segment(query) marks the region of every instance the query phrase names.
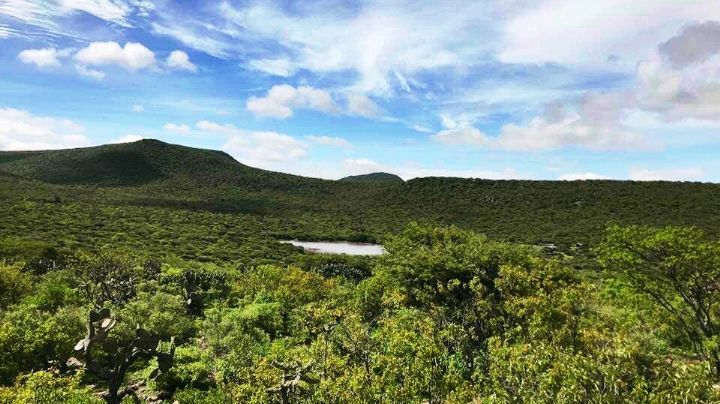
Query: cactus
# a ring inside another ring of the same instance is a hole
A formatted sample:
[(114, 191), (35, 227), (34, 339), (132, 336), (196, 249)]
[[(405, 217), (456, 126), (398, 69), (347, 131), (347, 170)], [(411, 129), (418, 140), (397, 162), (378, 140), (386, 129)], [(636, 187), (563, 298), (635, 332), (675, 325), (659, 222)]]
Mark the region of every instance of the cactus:
[(279, 384), (275, 387), (268, 388), (266, 392), (273, 393), (279, 393), (281, 404), (286, 404), (290, 403), (290, 399), (292, 394), (303, 389), (303, 384), (316, 384), (320, 382), (316, 379), (311, 377), (306, 373), (309, 371), (313, 364), (312, 362), (302, 365), (298, 363), (289, 364), (272, 361), (272, 365), (282, 371), (282, 378)]
[(98, 310), (91, 310), (88, 315), (86, 336), (75, 345), (75, 351), (80, 353), (84, 361), (84, 365), (82, 361), (74, 357), (69, 359), (67, 365), (73, 367), (79, 367), (84, 366), (88, 372), (107, 382), (108, 389), (103, 395), (106, 401), (113, 404), (120, 403), (125, 395), (134, 394), (133, 387), (121, 388), (127, 371), (136, 360), (142, 358), (157, 358), (158, 368), (153, 371), (153, 379), (160, 373), (167, 373), (173, 364), (175, 347), (174, 336), (170, 341), (170, 349), (169, 353), (158, 351), (161, 339), (138, 326), (135, 331), (135, 336), (128, 346), (119, 348), (107, 366), (100, 365), (95, 359), (93, 349), (98, 343), (106, 339), (109, 332), (116, 324), (115, 319), (111, 317), (110, 309), (103, 308)]
[(227, 283), (228, 279), (227, 275), (221, 272), (189, 269), (184, 271), (180, 274), (172, 275), (163, 277), (165, 282), (175, 284), (180, 287), (186, 302), (186, 310), (187, 314), (195, 316), (202, 316), (204, 307), (204, 298), (214, 290), (222, 290), (227, 288)]

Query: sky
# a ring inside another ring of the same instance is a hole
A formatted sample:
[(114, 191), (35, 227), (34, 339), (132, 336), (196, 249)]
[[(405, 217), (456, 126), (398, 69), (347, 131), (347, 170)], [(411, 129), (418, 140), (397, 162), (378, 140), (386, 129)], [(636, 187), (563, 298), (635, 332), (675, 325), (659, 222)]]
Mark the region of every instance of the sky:
[(393, 172), (406, 179), (425, 176), (451, 176), (499, 179), (616, 179), (720, 182), (720, 8), (716, 0), (667, 0), (321, 1), (7, 0), (0, 0), (0, 150), (26, 150), (80, 147), (153, 138), (182, 145), (225, 150), (242, 163), (259, 168), (330, 179), (378, 171)]

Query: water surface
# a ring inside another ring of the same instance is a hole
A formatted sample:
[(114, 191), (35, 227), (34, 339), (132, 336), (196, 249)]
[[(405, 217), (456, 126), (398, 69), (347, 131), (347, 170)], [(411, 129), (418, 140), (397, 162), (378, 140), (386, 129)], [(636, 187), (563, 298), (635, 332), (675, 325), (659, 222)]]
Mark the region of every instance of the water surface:
[(301, 247), (306, 251), (312, 253), (346, 254), (349, 255), (380, 255), (385, 253), (385, 250), (382, 245), (367, 243), (341, 242), (332, 242), (326, 241), (310, 242), (294, 240), (280, 240), (281, 243), (291, 244), (295, 246)]

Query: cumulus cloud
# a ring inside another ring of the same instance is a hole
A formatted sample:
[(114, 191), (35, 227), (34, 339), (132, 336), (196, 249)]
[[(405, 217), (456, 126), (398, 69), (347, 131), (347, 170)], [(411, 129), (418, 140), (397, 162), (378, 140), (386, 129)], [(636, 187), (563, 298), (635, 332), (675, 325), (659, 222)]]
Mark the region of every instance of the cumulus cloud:
[(619, 93), (591, 93), (584, 96), (574, 110), (568, 111), (564, 105), (554, 103), (548, 107), (543, 115), (537, 116), (522, 124), (507, 124), (502, 127), (498, 136), (490, 137), (474, 127), (465, 125), (457, 126), (455, 122), (445, 119), (444, 124), (451, 127), (435, 134), (432, 138), (437, 141), (448, 144), (463, 144), (507, 150), (527, 151), (560, 149), (566, 147), (576, 147), (593, 150), (633, 150), (657, 147), (649, 142), (643, 134), (632, 131), (624, 126), (623, 119), (626, 113), (627, 95)]
[(81, 66), (99, 66), (116, 65), (124, 68), (129, 71), (134, 71), (151, 68), (156, 65), (156, 61), (154, 53), (140, 43), (128, 42), (122, 47), (116, 42), (110, 41), (108, 42), (94, 42), (77, 52), (74, 57), (75, 61)]
[(545, 115), (533, 118), (525, 125), (508, 124), (503, 127), (499, 136), (495, 141), (498, 147), (511, 150), (545, 150), (556, 149), (570, 146), (594, 150), (626, 150), (649, 149), (655, 147), (643, 134), (634, 132), (624, 126), (622, 120), (625, 116), (626, 100), (621, 93), (609, 93), (607, 94), (589, 94), (584, 97), (575, 111), (569, 112), (547, 111)]
[(460, 127), (455, 127), (448, 129), (444, 129), (433, 136), (433, 139), (442, 143), (449, 144), (462, 144), (480, 146), (488, 145), (491, 142), (487, 135), (486, 135), (477, 128), (470, 126), (464, 126)]
[(143, 105), (136, 104), (132, 106), (133, 113), (134, 112), (138, 112), (138, 113), (146, 111), (145, 110)]
[(273, 86), (264, 97), (253, 97), (249, 98), (246, 104), (247, 110), (259, 117), (267, 117), (285, 119), (293, 115), (293, 109), (297, 108), (313, 110), (333, 114), (337, 113), (339, 109), (328, 92), (308, 86), (301, 86), (296, 88), (285, 84)]
[(170, 132), (178, 134), (187, 134), (191, 133), (192, 129), (189, 125), (183, 124), (178, 124), (167, 122), (163, 127), (164, 130)]
[(602, 93), (587, 93), (576, 103), (553, 103), (546, 111), (522, 124), (512, 123), (504, 125), (497, 136), (489, 137), (466, 122), (457, 122), (441, 114), (443, 125), (447, 128), (433, 136), (434, 140), (454, 144), (468, 144), (510, 150), (548, 150), (569, 147), (577, 147), (594, 150), (629, 150), (658, 149), (664, 147), (660, 141), (647, 136), (637, 125), (631, 127), (626, 120), (629, 116), (636, 117), (644, 111), (658, 114), (668, 121), (720, 121), (720, 23), (708, 22), (689, 25), (668, 40), (656, 46), (637, 65), (635, 73), (635, 85), (626, 90), (613, 90)]
[(179, 50), (175, 50), (171, 52), (166, 61), (167, 66), (172, 69), (177, 70), (182, 70), (192, 72), (197, 72), (197, 66), (190, 61), (189, 56), (184, 52)]
[(708, 22), (697, 24), (693, 24), (686, 27), (677, 35), (671, 38), (659, 46), (660, 54), (666, 57), (675, 68), (681, 68), (695, 63), (704, 62), (712, 56), (720, 53), (720, 22), (716, 21), (706, 21)]
[(506, 63), (555, 63), (571, 65), (605, 63), (609, 60), (620, 60), (632, 65), (658, 44), (658, 38), (668, 38), (689, 21), (720, 20), (720, 8), (715, 0), (635, 0), (630, 2), (625, 0), (606, 0), (602, 1), (588, 0), (544, 0), (530, 4), (503, 24), (501, 45), (498, 54), (499, 59)]
[(85, 130), (82, 126), (70, 120), (59, 118), (34, 115), (28, 111), (9, 108), (0, 109), (0, 150), (31, 150), (58, 149), (90, 145), (90, 141), (84, 134)]
[(346, 102), (342, 107), (328, 91), (308, 86), (294, 87), (290, 85), (274, 85), (263, 97), (250, 97), (246, 103), (246, 109), (258, 117), (267, 117), (285, 119), (293, 115), (295, 109), (304, 109), (318, 111), (330, 114), (343, 114), (368, 118), (378, 118), (382, 112), (379, 106), (370, 98), (364, 94), (350, 93), (344, 95)]
[(375, 102), (365, 95), (359, 94), (351, 94), (347, 96), (348, 102), (347, 110), (349, 114), (353, 115), (357, 115), (370, 118), (380, 115), (380, 109)]
[(633, 167), (630, 171), (629, 176), (630, 179), (636, 181), (701, 181), (705, 176), (705, 171), (701, 168), (694, 167), (684, 168), (659, 169), (655, 170), (637, 167)]
[(61, 66), (60, 59), (68, 56), (69, 52), (66, 50), (60, 50), (53, 48), (45, 48), (41, 49), (26, 49), (19, 53), (18, 58), (24, 63), (29, 64), (33, 64), (42, 69), (56, 68)]
[(309, 141), (313, 143), (330, 146), (333, 146), (347, 149), (352, 147), (352, 144), (347, 140), (343, 138), (338, 137), (322, 136), (314, 136), (309, 136), (304, 137)]
[(638, 107), (643, 109), (661, 113), (669, 120), (678, 120), (692, 118), (710, 120), (720, 120), (720, 51), (714, 55), (708, 57), (704, 61), (686, 65), (680, 68), (676, 68), (671, 64), (658, 58), (651, 58), (640, 63), (637, 70), (637, 89)]
[(201, 121), (196, 124), (197, 129), (205, 132), (227, 136), (227, 139), (222, 148), (243, 163), (262, 168), (273, 169), (279, 164), (294, 160), (303, 157), (307, 154), (307, 146), (304, 142), (285, 134), (272, 131), (248, 131), (229, 124), (224, 125), (209, 121)]

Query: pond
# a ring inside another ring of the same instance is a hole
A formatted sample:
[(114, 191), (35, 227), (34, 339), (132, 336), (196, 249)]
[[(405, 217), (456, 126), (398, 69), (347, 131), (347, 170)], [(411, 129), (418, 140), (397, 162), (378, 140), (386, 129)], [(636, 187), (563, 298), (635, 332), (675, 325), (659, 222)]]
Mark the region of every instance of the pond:
[(385, 253), (385, 249), (382, 245), (367, 243), (343, 242), (334, 242), (324, 241), (312, 242), (292, 240), (280, 240), (281, 243), (291, 244), (298, 247), (302, 247), (306, 252), (315, 253), (343, 254), (352, 255), (380, 255)]

